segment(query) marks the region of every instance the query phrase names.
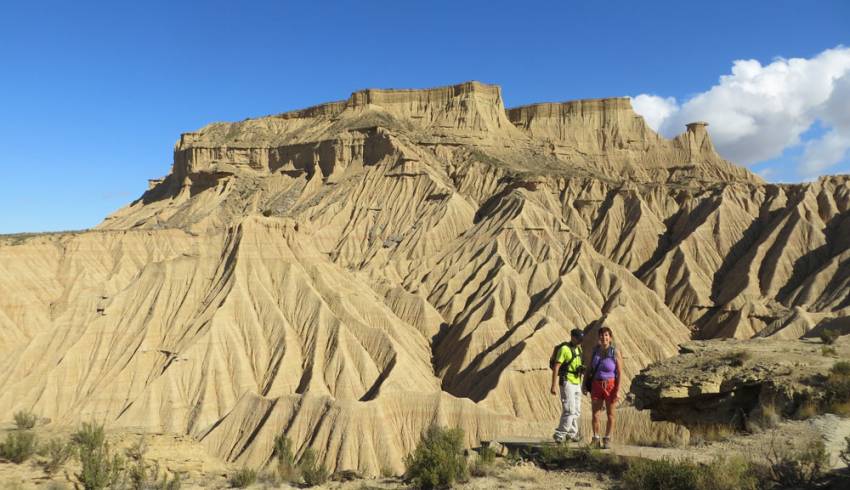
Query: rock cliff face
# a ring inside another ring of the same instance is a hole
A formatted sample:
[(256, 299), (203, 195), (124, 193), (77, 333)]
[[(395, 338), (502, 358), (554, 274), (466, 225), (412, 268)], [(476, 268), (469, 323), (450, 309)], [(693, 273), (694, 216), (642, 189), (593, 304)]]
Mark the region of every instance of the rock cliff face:
[(771, 185), (716, 155), (704, 123), (694, 123), (673, 141), (659, 137), (621, 98), (504, 108), (499, 87), (472, 82), (430, 90), (364, 90), (344, 101), (237, 123), (217, 123), (181, 136), (175, 148), (173, 171), (138, 199), (87, 233), (0, 238), (0, 413), (26, 408), (62, 424), (95, 418), (115, 427), (193, 434), (218, 455), (241, 464), (261, 464), (269, 458), (274, 435), (288, 433), (300, 451), (312, 446), (329, 467), (375, 474), (385, 467), (399, 469), (424, 428), (434, 422), (464, 427), (470, 440), (501, 435), (547, 435), (559, 409), (548, 391), (548, 355), (569, 329), (611, 326), (625, 356), (625, 384), (647, 364), (672, 356), (689, 337), (798, 336), (849, 314), (850, 182), (843, 176), (795, 186)]

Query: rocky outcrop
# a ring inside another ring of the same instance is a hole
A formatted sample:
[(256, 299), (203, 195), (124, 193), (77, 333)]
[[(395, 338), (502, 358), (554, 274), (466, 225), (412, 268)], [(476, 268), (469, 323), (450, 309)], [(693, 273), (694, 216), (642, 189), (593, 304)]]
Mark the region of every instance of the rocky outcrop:
[(548, 355), (572, 327), (592, 333), (602, 325), (611, 326), (624, 357), (626, 384), (647, 365), (671, 357), (690, 337), (808, 336), (848, 315), (847, 224), (850, 189), (847, 177), (834, 177), (798, 186), (769, 185), (716, 155), (704, 124), (696, 123), (674, 141), (659, 137), (620, 99), (537, 105), (505, 111), (498, 86), (471, 83), (426, 90), (367, 90), (354, 93), (348, 100), (236, 123), (216, 123), (182, 136), (175, 149), (173, 170), (136, 201), (110, 216), (95, 230), (83, 233), (0, 238), (0, 411), (28, 409), (64, 425), (95, 418), (115, 428), (190, 434), (227, 460), (256, 466), (267, 461), (274, 436), (285, 431), (301, 451), (312, 447), (329, 467), (376, 475), (382, 467), (399, 468), (423, 429), (434, 422), (463, 426), (470, 440), (510, 435), (547, 435), (559, 409), (548, 389)]
[(750, 419), (762, 417), (765, 412), (786, 417), (797, 416), (804, 403), (817, 404), (823, 397), (822, 381), (835, 363), (850, 356), (850, 338), (845, 337), (835, 344), (833, 354), (825, 355), (822, 351), (823, 344), (818, 341), (786, 340), (762, 338), (748, 341), (728, 340), (696, 341), (682, 345), (678, 356), (652, 365), (633, 378), (631, 388), (637, 409), (650, 409), (653, 419), (676, 422), (690, 427), (718, 424), (749, 428)]

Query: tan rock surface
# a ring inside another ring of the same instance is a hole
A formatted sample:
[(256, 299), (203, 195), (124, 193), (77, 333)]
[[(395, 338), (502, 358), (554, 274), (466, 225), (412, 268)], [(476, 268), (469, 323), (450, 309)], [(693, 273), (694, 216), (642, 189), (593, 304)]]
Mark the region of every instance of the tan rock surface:
[[(331, 469), (354, 469), (371, 476), (387, 466), (399, 471), (423, 429), (433, 422), (464, 427), (470, 443), (497, 435), (549, 435), (559, 410), (548, 390), (548, 355), (570, 328), (613, 327), (625, 359), (625, 386), (646, 364), (672, 356), (691, 334), (745, 338), (763, 332), (797, 337), (842, 319), (850, 305), (848, 220), (850, 180), (839, 176), (797, 186), (771, 185), (716, 155), (704, 124), (693, 125), (672, 141), (657, 136), (622, 98), (504, 109), (499, 87), (470, 82), (431, 90), (364, 90), (344, 101), (237, 123), (216, 123), (182, 136), (175, 147), (173, 170), (136, 201), (107, 218), (96, 230), (82, 233), (0, 237), (0, 414), (28, 408), (62, 425), (95, 418), (115, 429), (190, 434), (217, 456), (237, 464), (261, 465), (269, 459), (273, 436), (285, 431), (300, 453), (311, 446)], [(627, 408), (622, 416), (644, 431), (661, 430)]]

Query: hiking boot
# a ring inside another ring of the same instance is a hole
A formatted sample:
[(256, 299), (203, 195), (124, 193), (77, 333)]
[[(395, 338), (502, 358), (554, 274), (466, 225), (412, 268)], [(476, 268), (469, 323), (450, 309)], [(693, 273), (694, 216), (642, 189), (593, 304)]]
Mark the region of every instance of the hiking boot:
[(552, 437), (555, 442), (560, 444), (561, 443), (565, 442), (566, 438), (566, 436), (567, 435), (556, 432), (557, 433), (554, 433)]
[(610, 437), (606, 436), (602, 438), (602, 443), (601, 447), (604, 449), (609, 449), (611, 448), (611, 444)]
[(571, 436), (570, 435), (569, 440), (572, 442), (576, 443), (581, 442), (582, 439), (580, 435), (578, 434), (576, 434)]
[(590, 444), (592, 448), (596, 448), (600, 447), (600, 440), (601, 442), (600, 436), (596, 435), (593, 435)]

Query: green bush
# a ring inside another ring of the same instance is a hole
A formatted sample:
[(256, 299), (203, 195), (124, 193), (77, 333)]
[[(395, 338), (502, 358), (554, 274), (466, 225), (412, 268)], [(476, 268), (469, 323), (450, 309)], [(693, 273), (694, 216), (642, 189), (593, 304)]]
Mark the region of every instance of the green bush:
[(37, 423), (37, 416), (31, 412), (25, 411), (19, 411), (14, 414), (14, 421), (17, 428), (21, 430), (28, 430), (34, 428)]
[(623, 486), (625, 490), (696, 490), (699, 481), (700, 473), (698, 465), (688, 460), (676, 461), (666, 459), (657, 461), (651, 460), (637, 460), (632, 462), (623, 476)]
[(17, 431), (8, 433), (4, 442), (0, 443), (0, 458), (16, 464), (21, 464), (35, 454), (37, 446), (35, 435), (29, 431)]
[(725, 490), (729, 489), (744, 490), (758, 490), (760, 481), (755, 467), (748, 461), (742, 458), (724, 458), (720, 457), (707, 464), (699, 464), (689, 460), (638, 460), (631, 462), (623, 476), (623, 486), (625, 490)]
[(76, 432), (71, 435), (71, 441), (76, 446), (93, 450), (104, 445), (105, 441), (105, 431), (103, 426), (95, 423), (84, 422)]
[(246, 468), (242, 468), (231, 475), (228, 481), (229, 485), (234, 488), (246, 488), (255, 482), (257, 478), (257, 474), (255, 470)]
[(463, 446), (464, 433), (460, 428), (450, 429), (432, 426), (427, 431), (413, 453), (405, 458), (406, 475), (415, 487), (426, 489), (442, 487), (448, 487), (455, 483), (467, 480), (469, 473), (466, 460), (463, 454), (464, 444)]
[(276, 458), (277, 466), (277, 473), (279, 478), (287, 482), (295, 482), (299, 480), (299, 470), (295, 462), (294, 452), (293, 454), (291, 439), (282, 434), (275, 438), (274, 443), (273, 457)]
[(112, 452), (106, 440), (105, 431), (102, 425), (91, 423), (83, 423), (79, 429), (71, 436), (71, 440), (74, 445), (81, 465), (81, 471), (75, 475), (78, 481), (85, 490), (98, 490), (120, 485), (123, 481), (125, 474), (125, 462), (121, 456)]
[(42, 450), (43, 454), (46, 459), (43, 465), (45, 471), (49, 476), (55, 473), (74, 455), (74, 448), (72, 444), (59, 438), (53, 438), (45, 444)]
[(805, 487), (810, 486), (823, 475), (825, 470), (829, 469), (829, 456), (822, 440), (817, 439), (801, 445), (797, 448), (784, 446), (777, 447), (775, 443), (771, 445), (766, 456), (769, 466), (768, 477), (777, 484), (792, 487)]
[(760, 471), (754, 464), (741, 457), (725, 458), (720, 457), (708, 464), (700, 466), (697, 479), (697, 490), (725, 490), (729, 489), (744, 490), (757, 490), (761, 484), (758, 475)]
[(298, 466), (305, 483), (309, 486), (314, 486), (326, 483), (329, 477), (329, 472), (323, 465), (319, 463), (315, 453), (312, 449), (308, 448), (302, 456)]
[(832, 345), (836, 341), (839, 336), (838, 331), (830, 329), (825, 329), (821, 331), (819, 336), (823, 343), (828, 345)]

